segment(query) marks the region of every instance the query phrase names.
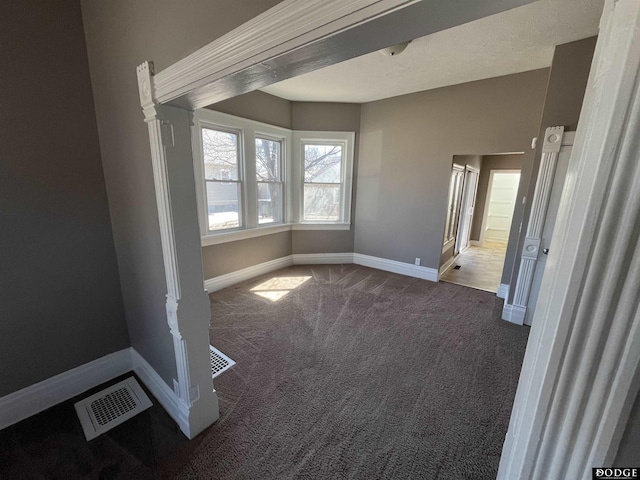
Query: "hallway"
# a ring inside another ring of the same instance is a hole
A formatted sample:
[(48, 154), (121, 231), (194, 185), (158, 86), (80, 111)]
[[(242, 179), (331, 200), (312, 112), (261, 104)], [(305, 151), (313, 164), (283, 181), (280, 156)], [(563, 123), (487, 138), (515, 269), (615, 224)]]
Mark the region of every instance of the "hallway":
[[(500, 284), (507, 245), (507, 243), (503, 242), (486, 240), (483, 246), (470, 246), (461, 254), (456, 259), (452, 265), (440, 278), (441, 281), (457, 284), (491, 292), (496, 293)], [(457, 266), (461, 267), (458, 269), (454, 268)]]

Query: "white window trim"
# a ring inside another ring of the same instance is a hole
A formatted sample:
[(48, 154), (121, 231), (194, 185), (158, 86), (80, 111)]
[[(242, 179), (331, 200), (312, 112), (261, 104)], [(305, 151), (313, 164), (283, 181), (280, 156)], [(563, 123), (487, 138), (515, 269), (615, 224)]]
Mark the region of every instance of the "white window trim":
[[(196, 179), (197, 205), (202, 246), (213, 245), (290, 230), (291, 212), (291, 191), (290, 187), (291, 163), (290, 159), (292, 130), (207, 109), (199, 109), (194, 112), (192, 135), (194, 171)], [(208, 232), (206, 209), (206, 201), (201, 134), (201, 128), (208, 128), (236, 131), (240, 132), (240, 158), (242, 180), (241, 211), (242, 226), (231, 229), (225, 229), (215, 232)], [(278, 223), (258, 224), (257, 182), (255, 172), (255, 137), (272, 139), (282, 142), (282, 176), (284, 201), (283, 202), (283, 221)]]
[[(293, 175), (294, 179), (293, 188), (293, 197), (295, 201), (292, 214), (295, 221), (295, 230), (349, 230), (351, 222), (351, 214), (354, 150), (355, 132), (315, 131), (293, 131)], [(341, 220), (337, 222), (308, 222), (303, 220), (304, 157), (302, 148), (305, 143), (313, 143), (316, 142), (341, 143), (344, 149), (344, 159), (342, 167), (341, 190), (341, 199), (345, 199), (342, 205)]]
[[(351, 230), (351, 210), (355, 132), (296, 131), (207, 109), (199, 109), (194, 112), (192, 133), (194, 172), (196, 177), (197, 204), (202, 247), (290, 231), (319, 230), (330, 231)], [(239, 132), (241, 161), (239, 166), (242, 184), (241, 205), (241, 216), (243, 226), (231, 229), (224, 229), (217, 232), (208, 232), (202, 144), (200, 130), (204, 127)], [(343, 172), (343, 187), (341, 192), (345, 200), (342, 213), (344, 222), (307, 222), (299, 221), (302, 211), (302, 195), (304, 182), (301, 151), (302, 141), (321, 141), (343, 143), (345, 150)], [(255, 176), (255, 137), (282, 141), (283, 222), (279, 223), (259, 224), (257, 216), (257, 182)]]

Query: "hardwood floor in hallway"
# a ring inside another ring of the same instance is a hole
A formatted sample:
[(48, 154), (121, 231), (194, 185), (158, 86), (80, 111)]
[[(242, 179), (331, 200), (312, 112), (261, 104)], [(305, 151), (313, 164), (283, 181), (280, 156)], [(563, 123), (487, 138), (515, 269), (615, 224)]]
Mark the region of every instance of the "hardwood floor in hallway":
[[(500, 284), (507, 246), (507, 242), (492, 241), (486, 240), (482, 246), (470, 246), (459, 255), (451, 266), (445, 273), (441, 275), (440, 280), (447, 282), (496, 293)], [(461, 267), (455, 270), (456, 265)]]

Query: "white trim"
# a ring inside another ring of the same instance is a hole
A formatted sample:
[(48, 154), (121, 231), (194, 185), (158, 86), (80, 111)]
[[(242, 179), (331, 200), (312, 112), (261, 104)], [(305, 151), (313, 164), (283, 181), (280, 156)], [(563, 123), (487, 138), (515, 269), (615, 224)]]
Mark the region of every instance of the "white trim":
[(345, 230), (351, 230), (351, 223), (331, 223), (333, 224), (325, 223), (300, 223), (293, 223), (291, 226), (291, 230), (296, 231), (302, 231), (309, 230), (320, 231), (324, 230), (328, 231)]
[(509, 291), (509, 285), (507, 284), (503, 284), (501, 283), (496, 294), (498, 298), (505, 299), (505, 301), (508, 297)]
[(151, 366), (132, 346), (130, 349), (130, 369), (132, 369), (162, 406), (178, 425), (181, 430), (188, 438), (193, 438), (190, 434), (189, 411), (188, 407)]
[(455, 237), (453, 237), (445, 242), (443, 245), (442, 250), (442, 254), (443, 254), (455, 246)]
[[(439, 277), (442, 275), (451, 267), (452, 267), (456, 260), (457, 256), (451, 256), (439, 269)], [(439, 280), (439, 278), (438, 277), (438, 282)]]
[(506, 321), (519, 325), (523, 325), (526, 315), (526, 309), (519, 305), (507, 304), (505, 300), (503, 307), (502, 314), (501, 318)]
[(354, 253), (320, 253), (318, 254), (296, 254), (292, 255), (294, 265), (317, 264), (353, 264)]
[(293, 255), (283, 257), (265, 262), (249, 267), (205, 280), (204, 286), (208, 293), (212, 293), (253, 278), (273, 271), (293, 265)]
[[(350, 229), (351, 218), (355, 140), (355, 132), (335, 131), (298, 131), (293, 131), (292, 152), (293, 163), (292, 168), (292, 176), (293, 220), (296, 225), (304, 225), (315, 226), (308, 229), (323, 229), (321, 228), (313, 228), (317, 225), (336, 225), (342, 230), (346, 224)], [(305, 162), (303, 149), (305, 144), (313, 144), (315, 143), (338, 144), (342, 146), (342, 154), (340, 188), (340, 196), (341, 200), (339, 221), (334, 222), (316, 223), (304, 220), (304, 166)]]
[(292, 224), (279, 224), (271, 226), (263, 226), (237, 231), (201, 236), (201, 246), (204, 247), (212, 245), (216, 245), (226, 243), (263, 236), (276, 234), (292, 230)]
[(155, 97), (159, 103), (166, 103), (183, 96), (187, 97), (187, 105), (192, 108), (204, 107), (215, 102), (216, 94), (208, 85), (231, 74), (240, 72), (254, 65), (258, 65), (296, 49), (333, 35), (355, 25), (374, 20), (396, 9), (415, 3), (415, 0), (306, 0), (302, 2), (295, 0), (286, 0), (158, 73), (154, 83)]
[(382, 258), (357, 253), (353, 253), (353, 262), (356, 264), (390, 272), (431, 281), (438, 282), (438, 270), (431, 268)]
[(12, 393), (0, 398), (0, 430), (43, 411), (123, 374), (131, 371), (131, 356), (128, 348), (107, 355)]
[(560, 152), (563, 145), (564, 127), (548, 127), (545, 132), (542, 156), (536, 180), (534, 194), (520, 261), (513, 299), (513, 306), (511, 317), (506, 320), (516, 323), (524, 324), (528, 302), (537, 263), (542, 235), (551, 194), (556, 167)]
[(638, 136), (640, 121), (640, 99), (637, 94), (640, 65), (640, 2), (606, 0), (590, 74), (552, 238), (531, 330), (498, 472), (498, 479), (588, 479), (594, 466), (610, 467), (615, 459), (621, 437), (627, 424), (630, 409), (638, 394), (637, 374), (640, 369), (640, 316), (637, 310), (637, 300), (640, 295), (640, 259), (638, 247), (637, 226), (640, 219), (640, 172), (638, 168)]

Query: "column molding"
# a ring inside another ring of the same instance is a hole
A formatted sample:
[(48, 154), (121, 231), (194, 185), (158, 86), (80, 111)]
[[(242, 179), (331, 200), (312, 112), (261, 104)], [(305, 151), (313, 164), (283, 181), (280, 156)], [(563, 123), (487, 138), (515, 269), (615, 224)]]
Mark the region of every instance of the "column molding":
[(498, 479), (591, 479), (591, 467), (612, 466), (638, 387), (640, 367), (640, 250), (638, 246), (640, 218), (640, 146), (638, 139), (640, 128), (640, 2), (606, 0), (600, 26), (600, 32), (550, 250), (539, 296), (545, 299), (536, 310), (500, 464)]
[(526, 315), (528, 302), (536, 267), (546, 215), (551, 195), (556, 168), (564, 134), (564, 126), (548, 127), (545, 132), (541, 161), (536, 179), (536, 184), (532, 202), (531, 213), (524, 241), (512, 305), (505, 305), (502, 318), (523, 326)]
[[(177, 376), (174, 380), (174, 391), (185, 414), (180, 428), (191, 439), (219, 417), (217, 397), (213, 389), (208, 352), (208, 338), (202, 342), (202, 332), (206, 334), (210, 318), (208, 299), (203, 287), (199, 231), (196, 219), (195, 234), (189, 235), (190, 231), (176, 232), (174, 214), (183, 218), (193, 212), (184, 211), (184, 199), (189, 197), (189, 192), (182, 193), (184, 183), (181, 178), (184, 173), (181, 163), (188, 169), (187, 178), (191, 175), (191, 193), (195, 196), (190, 145), (182, 151), (177, 144), (174, 129), (180, 128), (188, 134), (192, 117), (190, 112), (182, 111), (183, 115), (171, 115), (170, 109), (157, 103), (154, 96), (153, 81), (153, 64), (145, 62), (137, 68), (138, 81), (141, 105), (148, 128), (164, 265), (167, 289), (166, 302), (167, 323), (173, 339)], [(186, 292), (186, 299), (182, 291), (182, 283), (191, 287)], [(176, 157), (169, 164), (168, 151)], [(179, 127), (174, 117), (184, 119)], [(200, 268), (193, 268), (200, 262)], [(190, 259), (197, 256), (194, 262)], [(182, 229), (188, 230), (183, 224)]]

